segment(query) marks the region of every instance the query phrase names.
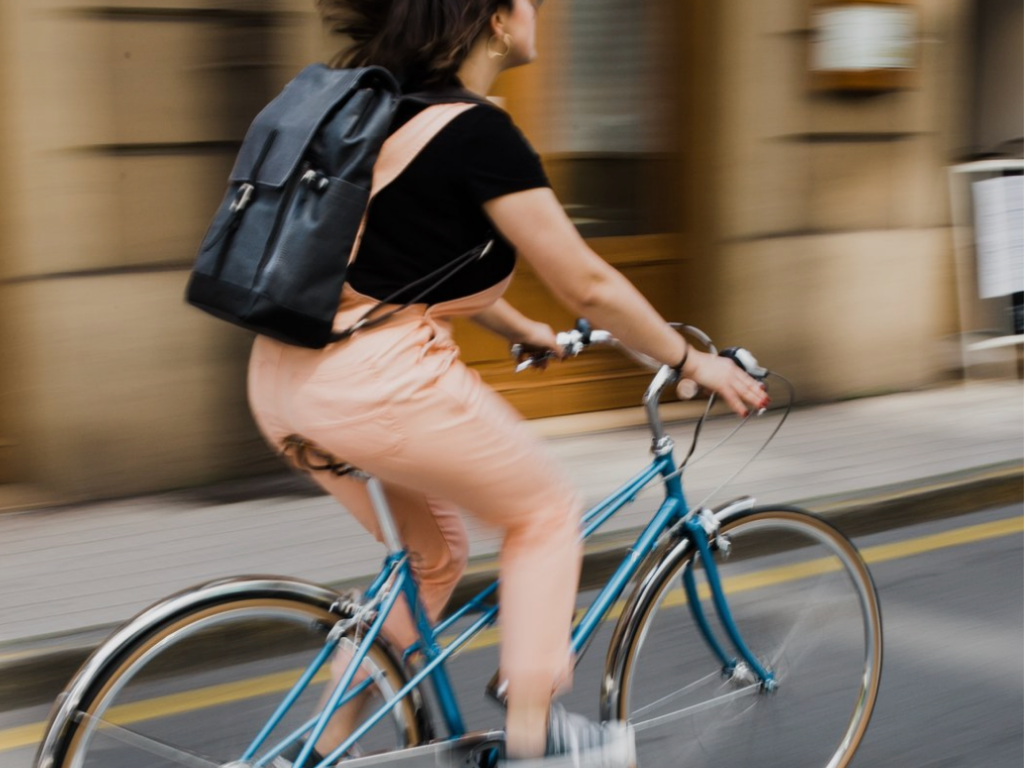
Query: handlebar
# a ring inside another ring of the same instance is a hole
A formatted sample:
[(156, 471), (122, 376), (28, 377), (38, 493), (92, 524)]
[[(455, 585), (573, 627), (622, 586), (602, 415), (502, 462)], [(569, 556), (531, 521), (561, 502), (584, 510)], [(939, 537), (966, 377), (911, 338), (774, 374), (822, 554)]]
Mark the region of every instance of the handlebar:
[[(578, 329), (556, 333), (556, 341), (563, 351), (563, 357), (575, 357), (591, 346), (603, 346), (616, 348), (643, 366), (655, 370), (662, 366), (658, 361), (634, 350), (618, 341), (610, 332), (601, 330), (582, 331)], [(548, 361), (557, 357), (549, 352), (543, 354), (527, 357), (516, 366), (515, 372), (519, 373), (534, 367), (544, 367)], [(518, 358), (521, 354), (521, 345), (512, 345), (512, 356)]]
[[(591, 329), (588, 321), (582, 318), (578, 320), (573, 330), (556, 333), (556, 341), (563, 351), (563, 357), (575, 357), (590, 346), (603, 346), (616, 348), (641, 365), (655, 372), (666, 366), (654, 359), (629, 347), (618, 340), (608, 331)], [(751, 352), (741, 347), (730, 347), (719, 352), (704, 333), (691, 326), (672, 323), (673, 327), (693, 333), (707, 346), (712, 353), (730, 359), (743, 370), (757, 380), (763, 380), (770, 372), (760, 365)], [(519, 373), (533, 367), (544, 367), (549, 360), (557, 358), (551, 352), (527, 357), (516, 366), (515, 372)], [(522, 353), (522, 346), (517, 344), (512, 346), (512, 357), (519, 358)]]
[[(641, 365), (656, 372), (643, 400), (654, 439), (654, 451), (659, 454), (672, 448), (671, 439), (665, 435), (658, 412), (660, 398), (667, 387), (676, 384), (676, 394), (683, 400), (693, 399), (700, 389), (695, 381), (679, 378), (677, 370), (629, 347), (618, 340), (608, 331), (592, 329), (588, 321), (579, 318), (574, 329), (556, 334), (556, 339), (563, 352), (563, 357), (574, 357), (591, 347), (614, 347)], [(730, 347), (719, 352), (706, 334), (695, 327), (682, 324), (672, 323), (673, 327), (682, 332), (695, 337), (708, 348), (709, 352), (729, 359), (755, 379), (762, 381), (769, 375), (769, 371), (760, 365), (752, 353), (742, 347)], [(539, 355), (532, 355), (520, 361), (515, 369), (516, 374), (534, 367), (540, 368), (545, 367), (548, 361), (558, 357), (549, 351)], [(520, 345), (512, 345), (512, 356), (517, 359), (521, 357), (523, 349)]]

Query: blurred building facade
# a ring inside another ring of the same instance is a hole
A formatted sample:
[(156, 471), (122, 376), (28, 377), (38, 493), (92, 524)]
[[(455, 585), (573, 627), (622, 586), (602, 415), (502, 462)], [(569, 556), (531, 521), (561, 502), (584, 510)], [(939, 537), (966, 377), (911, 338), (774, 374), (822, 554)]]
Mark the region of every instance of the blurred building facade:
[[(539, 62), (503, 77), (497, 93), (542, 154), (556, 190), (591, 245), (635, 281), (666, 316), (704, 326), (720, 343), (749, 345), (766, 364), (791, 376), (805, 402), (925, 386), (950, 375), (944, 340), (958, 330), (945, 168), (953, 161), (1020, 136), (1021, 89), (1003, 69), (1021, 61), (1021, 12), (1018, 0), (918, 0), (912, 86), (860, 96), (812, 88), (809, 67), (811, 0), (550, 0), (541, 11)], [(80, 500), (192, 485), (260, 472), (276, 465), (247, 417), (244, 370), (250, 338), (185, 306), (182, 295), (194, 251), (223, 192), (233, 155), (251, 117), (305, 63), (326, 58), (335, 44), (321, 33), (310, 0), (4, 0), (0, 10), (0, 372), (0, 487), (35, 487), (54, 499)], [(646, 377), (613, 355), (594, 355), (540, 376), (512, 377), (504, 344), (467, 325), (458, 328), (466, 359), (529, 416), (544, 416), (637, 404)], [(562, 327), (573, 321), (523, 268), (509, 296), (521, 309)]]

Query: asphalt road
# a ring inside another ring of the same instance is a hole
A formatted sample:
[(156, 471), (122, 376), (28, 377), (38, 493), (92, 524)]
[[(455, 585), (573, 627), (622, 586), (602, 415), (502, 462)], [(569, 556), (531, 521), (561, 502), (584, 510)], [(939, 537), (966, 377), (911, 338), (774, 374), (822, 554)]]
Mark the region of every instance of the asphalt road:
[[(855, 768), (1019, 768), (1024, 762), (1024, 551), (1020, 525), (1003, 528), (980, 527), (995, 521), (1020, 520), (1024, 508), (1017, 505), (864, 537), (857, 542), (868, 558), (880, 593), (885, 623), (885, 665), (881, 691), (870, 729), (854, 763)], [(496, 667), (496, 649), (493, 643), (462, 655), (454, 662), (452, 672), (470, 729), (500, 726), (500, 710), (485, 701), (480, 693)], [(29, 768), (45, 707), (0, 715), (0, 768)], [(564, 700), (569, 709), (596, 715), (598, 683), (610, 629), (605, 627), (578, 669), (575, 690)], [(712, 764), (697, 754), (657, 753), (658, 767), (698, 768)], [(194, 730), (203, 725), (207, 711), (182, 711), (162, 724), (171, 729)], [(793, 757), (793, 768), (801, 766), (800, 757)]]

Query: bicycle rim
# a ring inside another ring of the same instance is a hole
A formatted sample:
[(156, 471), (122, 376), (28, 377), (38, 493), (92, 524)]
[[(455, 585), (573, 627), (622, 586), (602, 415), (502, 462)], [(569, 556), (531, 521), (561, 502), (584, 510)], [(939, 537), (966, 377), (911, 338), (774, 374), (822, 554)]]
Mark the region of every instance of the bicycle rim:
[[(178, 768), (189, 765), (203, 766), (193, 758), (224, 766), (239, 759), (308, 665), (322, 649), (337, 617), (321, 607), (297, 599), (261, 598), (235, 600), (197, 610), (156, 627), (132, 647), (123, 649), (120, 662), (83, 697), (58, 765), (62, 768)], [(407, 697), (357, 744), (352, 756), (391, 751), (419, 743), (421, 736), (416, 710)], [(360, 698), (360, 713), (371, 713), (401, 688), (405, 678), (385, 650), (374, 644), (363, 663), (360, 678), (368, 681)], [(317, 713), (329, 676), (329, 661), (284, 716), (253, 760), (253, 764)]]
[(804, 512), (784, 509), (755, 509), (724, 522), (722, 532), (732, 547), (729, 555), (714, 553), (735, 624), (754, 655), (776, 678), (778, 689), (769, 693), (742, 665), (729, 675), (699, 629), (682, 587), (684, 571), (690, 569), (696, 578), (700, 607), (729, 657), (737, 656), (713, 607), (699, 554), (689, 553), (666, 573), (627, 652), (618, 715), (636, 722), (640, 765), (733, 768), (845, 768), (864, 735), (878, 691), (882, 657), (881, 615), (871, 576), (853, 545), (830, 525)]

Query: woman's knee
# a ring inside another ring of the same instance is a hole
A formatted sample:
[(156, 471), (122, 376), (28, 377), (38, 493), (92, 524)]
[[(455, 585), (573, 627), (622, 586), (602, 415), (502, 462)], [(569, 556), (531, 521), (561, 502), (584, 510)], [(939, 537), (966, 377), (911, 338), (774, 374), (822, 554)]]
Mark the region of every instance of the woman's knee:
[(450, 594), (468, 566), (469, 555), (468, 536), (446, 536), (443, 545), (435, 548), (428, 552), (410, 552), (411, 563), (422, 588), (429, 590), (433, 588), (443, 590)]
[(568, 490), (544, 500), (544, 503), (533, 505), (512, 519), (506, 530), (506, 538), (510, 537), (523, 542), (546, 542), (559, 541), (563, 543), (576, 540), (580, 532), (580, 522), (582, 514), (582, 502), (577, 493)]

